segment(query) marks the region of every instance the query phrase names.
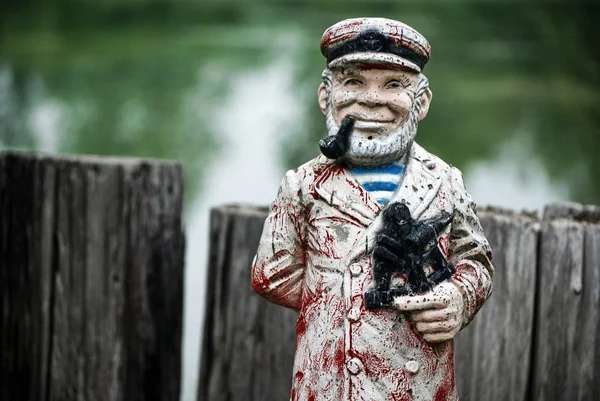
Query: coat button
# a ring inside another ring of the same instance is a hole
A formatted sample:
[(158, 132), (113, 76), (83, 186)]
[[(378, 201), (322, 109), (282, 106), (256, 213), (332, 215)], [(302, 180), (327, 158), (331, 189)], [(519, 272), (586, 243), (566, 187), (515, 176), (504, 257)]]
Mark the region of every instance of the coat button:
[(351, 374), (355, 375), (361, 372), (363, 368), (363, 365), (359, 358), (351, 358), (346, 364), (346, 366), (348, 370)]
[(351, 308), (348, 314), (348, 319), (352, 322), (357, 322), (360, 318), (361, 314), (361, 310), (358, 308)]
[(418, 371), (420, 367), (420, 365), (418, 361), (414, 360), (411, 360), (407, 362), (406, 361), (405, 368), (409, 373), (416, 374)]
[(355, 263), (350, 266), (350, 271), (353, 276), (357, 276), (361, 274), (362, 272), (362, 267), (359, 263)]

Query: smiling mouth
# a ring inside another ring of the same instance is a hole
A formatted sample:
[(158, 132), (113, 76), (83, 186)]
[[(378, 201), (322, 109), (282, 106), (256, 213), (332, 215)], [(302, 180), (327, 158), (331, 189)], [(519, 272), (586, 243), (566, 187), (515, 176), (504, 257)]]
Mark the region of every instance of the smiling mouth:
[(357, 122), (373, 123), (377, 123), (381, 124), (390, 123), (393, 121), (391, 120), (385, 120), (377, 118), (372, 118), (357, 116), (353, 115), (355, 118)]
[(379, 130), (391, 123), (390, 121), (374, 120), (357, 119), (355, 125), (355, 129), (368, 130)]

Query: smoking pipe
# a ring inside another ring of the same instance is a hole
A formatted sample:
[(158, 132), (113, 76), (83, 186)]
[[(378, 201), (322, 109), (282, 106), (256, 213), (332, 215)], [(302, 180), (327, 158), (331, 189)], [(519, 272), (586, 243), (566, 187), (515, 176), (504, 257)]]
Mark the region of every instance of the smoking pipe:
[(337, 159), (343, 157), (346, 153), (348, 149), (349, 137), (355, 124), (356, 118), (349, 115), (344, 118), (338, 131), (335, 135), (330, 135), (320, 140), (319, 144), (321, 152), (329, 159)]

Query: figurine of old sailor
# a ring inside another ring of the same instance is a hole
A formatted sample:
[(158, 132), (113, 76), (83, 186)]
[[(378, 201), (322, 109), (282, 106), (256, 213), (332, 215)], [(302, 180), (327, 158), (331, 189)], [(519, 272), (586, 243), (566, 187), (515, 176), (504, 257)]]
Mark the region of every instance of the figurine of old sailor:
[(252, 269), (252, 288), (271, 302), (299, 311), (291, 401), (459, 400), (454, 377), (454, 336), (470, 322), (492, 292), (491, 251), (475, 212), (475, 205), (465, 188), (461, 173), (414, 142), (419, 121), (426, 117), (433, 97), (423, 70), (430, 57), (430, 44), (419, 32), (404, 23), (382, 18), (360, 18), (341, 21), (324, 31), (320, 45), (327, 62), (317, 100), (325, 117), (328, 134), (320, 141), (321, 155), (285, 175), (267, 218)]

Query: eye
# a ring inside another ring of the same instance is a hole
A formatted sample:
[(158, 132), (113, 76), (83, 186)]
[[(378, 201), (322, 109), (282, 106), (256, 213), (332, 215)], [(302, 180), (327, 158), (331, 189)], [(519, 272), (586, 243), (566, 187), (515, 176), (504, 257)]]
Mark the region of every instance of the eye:
[(344, 86), (350, 86), (359, 85), (363, 83), (359, 80), (360, 79), (355, 78), (350, 78), (344, 81)]
[(390, 89), (405, 88), (407, 88), (406, 87), (405, 83), (401, 82), (402, 81), (396, 79), (392, 79), (387, 82), (385, 86)]

